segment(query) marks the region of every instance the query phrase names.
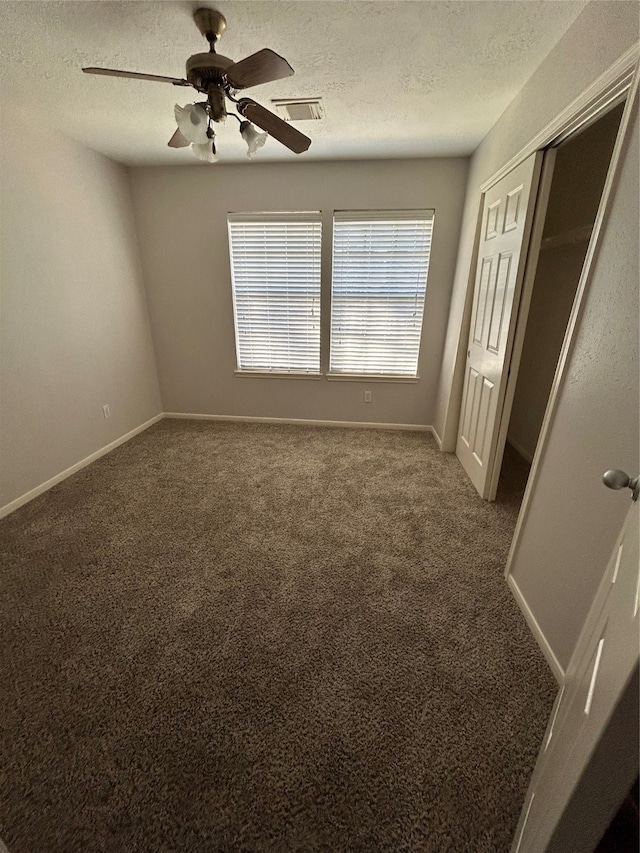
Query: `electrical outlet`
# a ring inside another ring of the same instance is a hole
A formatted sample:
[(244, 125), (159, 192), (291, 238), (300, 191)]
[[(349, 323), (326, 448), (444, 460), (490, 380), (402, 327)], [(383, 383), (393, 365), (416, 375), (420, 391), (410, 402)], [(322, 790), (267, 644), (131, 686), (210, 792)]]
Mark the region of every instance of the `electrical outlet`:
[(367, 403), (371, 403), (372, 401), (372, 394), (371, 390), (365, 390), (364, 393), (364, 402)]
[(110, 409), (108, 404), (104, 404), (102, 407), (103, 414), (105, 419), (109, 419), (110, 417)]

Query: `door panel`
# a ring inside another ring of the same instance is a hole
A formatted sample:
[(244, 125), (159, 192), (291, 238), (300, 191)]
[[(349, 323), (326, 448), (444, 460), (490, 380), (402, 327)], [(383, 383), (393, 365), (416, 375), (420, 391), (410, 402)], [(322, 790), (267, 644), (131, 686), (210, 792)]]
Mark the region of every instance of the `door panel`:
[(456, 452), (462, 464), (482, 497), (488, 497), (491, 484), (491, 467), (496, 448), (502, 403), (506, 384), (506, 371), (512, 342), (518, 303), (542, 160), (542, 152), (536, 152), (488, 191), (485, 196), (470, 333), (459, 433)]
[[(607, 795), (615, 809), (616, 797), (611, 795), (615, 785), (625, 791), (637, 773), (637, 756), (633, 754), (627, 768), (612, 748), (608, 774), (590, 772), (596, 752), (606, 735), (613, 744), (611, 732), (617, 709), (637, 674), (639, 661), (637, 592), (640, 581), (639, 530), (640, 507), (635, 501), (630, 510), (566, 673), (564, 685), (553, 712), (534, 772), (513, 847), (514, 853), (545, 853), (549, 850), (578, 851), (592, 849), (604, 828), (596, 820), (606, 820)], [(633, 752), (633, 733), (638, 727), (638, 702), (636, 694), (634, 707), (625, 711), (620, 735), (615, 735), (622, 744), (623, 753)], [(563, 822), (572, 822), (568, 841)], [(599, 816), (594, 804), (600, 804), (602, 812)], [(574, 797), (579, 786), (581, 802)]]
[(471, 367), (469, 366), (465, 392), (466, 396), (465, 417), (460, 434), (462, 439), (479, 465), (483, 465), (488, 451), (488, 435), (487, 428), (489, 416), (492, 406), (492, 398), (494, 387), (492, 383)]

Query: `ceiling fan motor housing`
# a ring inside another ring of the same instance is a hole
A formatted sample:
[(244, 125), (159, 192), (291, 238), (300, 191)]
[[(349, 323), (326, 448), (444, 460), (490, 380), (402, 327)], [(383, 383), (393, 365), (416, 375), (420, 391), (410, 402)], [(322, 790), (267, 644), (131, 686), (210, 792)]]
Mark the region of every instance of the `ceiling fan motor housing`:
[(233, 60), (220, 54), (214, 53), (200, 53), (192, 56), (187, 60), (186, 67), (186, 78), (190, 84), (200, 91), (206, 91), (209, 84), (214, 83), (218, 84), (222, 83), (225, 72), (227, 68), (234, 64)]

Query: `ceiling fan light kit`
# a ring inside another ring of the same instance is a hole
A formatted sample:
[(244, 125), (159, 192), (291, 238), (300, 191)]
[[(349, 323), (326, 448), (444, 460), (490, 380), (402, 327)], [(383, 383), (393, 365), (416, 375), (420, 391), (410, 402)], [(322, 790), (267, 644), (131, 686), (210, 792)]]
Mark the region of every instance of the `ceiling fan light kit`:
[(209, 124), (209, 117), (206, 111), (202, 106), (194, 104), (187, 104), (184, 108), (176, 104), (174, 108), (175, 119), (179, 129), (182, 134), (190, 143), (199, 144), (204, 144), (208, 141), (207, 131)]
[(269, 133), (264, 132), (262, 133), (258, 132), (252, 123), (246, 120), (241, 122), (239, 130), (244, 140), (247, 144), (247, 158), (252, 159), (254, 155), (265, 143)]
[[(215, 45), (226, 29), (226, 18), (215, 9), (201, 8), (194, 13), (194, 20), (200, 32), (209, 41), (209, 52), (195, 54), (188, 59), (186, 65), (186, 79), (176, 78), (110, 69), (90, 67), (82, 69), (84, 73), (155, 81), (180, 86), (189, 86), (206, 95), (206, 101), (183, 106), (175, 105), (174, 112), (178, 128), (168, 143), (169, 147), (176, 148), (191, 146), (197, 158), (215, 163), (217, 159), (211, 122), (224, 122), (227, 116), (226, 99), (235, 102), (238, 113), (244, 118), (240, 125), (240, 132), (247, 144), (249, 160), (263, 146), (269, 134), (297, 155), (309, 148), (312, 141), (276, 115), (249, 98), (236, 99), (236, 94), (243, 89), (292, 76), (294, 71), (285, 59), (269, 49), (265, 48), (236, 63), (231, 59), (215, 52)], [(259, 133), (253, 125), (262, 129), (265, 133)]]
[(215, 163), (219, 159), (216, 152), (215, 143), (213, 139), (212, 139), (203, 144), (192, 144), (191, 148), (196, 157), (199, 159), (209, 163)]
[(179, 128), (177, 128), (170, 140), (168, 144), (169, 147), (176, 148), (189, 147), (190, 141), (184, 137)]

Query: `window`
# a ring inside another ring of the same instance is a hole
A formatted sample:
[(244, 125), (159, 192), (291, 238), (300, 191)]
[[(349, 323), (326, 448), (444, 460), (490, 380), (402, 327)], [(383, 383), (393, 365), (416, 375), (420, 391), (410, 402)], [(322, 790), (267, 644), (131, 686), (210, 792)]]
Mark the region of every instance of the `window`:
[(434, 216), (434, 211), (367, 212), (336, 212), (334, 216), (331, 322), (330, 373), (335, 374), (359, 374), (398, 377), (416, 377)]
[(320, 374), (320, 274), (321, 218), (319, 212), (305, 213), (229, 214), (228, 221), (238, 372)]

